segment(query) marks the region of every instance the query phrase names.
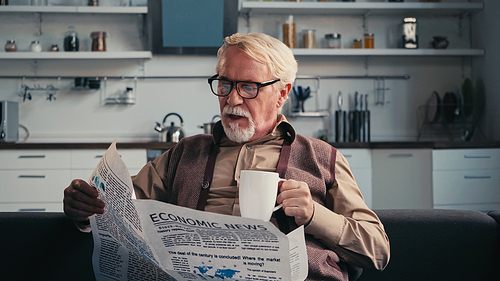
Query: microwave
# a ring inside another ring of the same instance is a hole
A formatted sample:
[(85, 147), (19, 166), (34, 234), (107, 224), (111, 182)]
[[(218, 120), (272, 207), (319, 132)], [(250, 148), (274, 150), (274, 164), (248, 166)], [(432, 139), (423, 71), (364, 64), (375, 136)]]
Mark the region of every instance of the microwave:
[(0, 101), (0, 142), (14, 142), (18, 141), (19, 126), (19, 122), (18, 103), (9, 101)]

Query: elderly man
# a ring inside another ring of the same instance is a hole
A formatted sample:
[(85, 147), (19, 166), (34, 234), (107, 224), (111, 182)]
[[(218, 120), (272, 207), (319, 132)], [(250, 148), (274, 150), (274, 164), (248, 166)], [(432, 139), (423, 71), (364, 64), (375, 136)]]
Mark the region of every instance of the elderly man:
[[(290, 49), (277, 39), (264, 34), (235, 34), (226, 38), (218, 53), (217, 74), (208, 80), (212, 91), (219, 98), (221, 121), (214, 126), (213, 135), (198, 135), (184, 138), (175, 146), (153, 161), (148, 163), (133, 179), (135, 191), (137, 198), (148, 198), (205, 211), (239, 216), (238, 189), (240, 170), (256, 170), (277, 172), (286, 180), (279, 187), (278, 203), (284, 207), (274, 214), (271, 221), (286, 233), (301, 225), (305, 226), (306, 241), (309, 263), (308, 280), (349, 280), (350, 266), (383, 270), (389, 261), (389, 242), (383, 226), (376, 214), (367, 207), (345, 159), (337, 150), (325, 142), (297, 134), (280, 111), (291, 89), (297, 70), (297, 63)], [(91, 214), (103, 212), (104, 204), (97, 197), (97, 192), (82, 180), (75, 180), (64, 191), (64, 212), (75, 221), (86, 221)]]

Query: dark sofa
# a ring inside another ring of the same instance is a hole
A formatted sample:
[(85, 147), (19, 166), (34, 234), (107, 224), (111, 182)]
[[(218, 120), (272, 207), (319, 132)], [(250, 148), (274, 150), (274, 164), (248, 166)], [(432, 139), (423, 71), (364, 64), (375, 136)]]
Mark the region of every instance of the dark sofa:
[[(359, 281), (393, 280), (406, 281), (416, 280), (420, 281), (441, 280), (463, 281), (480, 280), (500, 280), (500, 211), (494, 211), (487, 214), (472, 211), (434, 210), (378, 210), (376, 212), (384, 224), (391, 243), (391, 260), (385, 271), (364, 270)], [(92, 235), (79, 232), (70, 220), (61, 213), (0, 213), (1, 236), (0, 245), (0, 280), (94, 280), (91, 258), (93, 247)]]

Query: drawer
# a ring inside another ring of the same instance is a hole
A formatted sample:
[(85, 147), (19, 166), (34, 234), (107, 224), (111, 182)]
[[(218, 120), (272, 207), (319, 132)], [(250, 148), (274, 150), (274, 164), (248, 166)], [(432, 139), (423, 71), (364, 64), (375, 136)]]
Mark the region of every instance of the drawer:
[(70, 169), (70, 150), (6, 150), (4, 151), (0, 151), (0, 170), (36, 169)]
[[(93, 169), (85, 169), (71, 170), (71, 180), (76, 179), (82, 179), (86, 181), (88, 181), (92, 174), (95, 168)], [(129, 169), (130, 176), (134, 176), (135, 175), (139, 172), (141, 168), (131, 168), (133, 169)]]
[(369, 149), (338, 149), (338, 150), (347, 160), (351, 168), (371, 168), (371, 153)]
[[(71, 150), (71, 169), (89, 169), (93, 170), (98, 164), (100, 160), (106, 152), (104, 149), (100, 150), (90, 150), (87, 149), (83, 150)], [(142, 168), (147, 162), (147, 154), (145, 149), (119, 149), (118, 153), (129, 169), (130, 168)]]
[(471, 171), (445, 171), (433, 172), (433, 193), (434, 205), (453, 204), (496, 204), (500, 203), (500, 170), (483, 170), (481, 171), (473, 170)]
[(59, 203), (0, 203), (0, 212), (63, 212), (63, 203), (61, 202)]
[(70, 184), (70, 170), (27, 170), (23, 171), (0, 171), (1, 192), (0, 203), (12, 203), (16, 202), (21, 203), (43, 203), (58, 203), (62, 202), (63, 196), (63, 190)]
[(500, 169), (500, 149), (452, 149), (450, 150), (433, 150), (432, 159), (433, 157), (433, 170), (437, 171), (444, 170), (468, 170), (475, 169), (473, 170), (492, 169)]

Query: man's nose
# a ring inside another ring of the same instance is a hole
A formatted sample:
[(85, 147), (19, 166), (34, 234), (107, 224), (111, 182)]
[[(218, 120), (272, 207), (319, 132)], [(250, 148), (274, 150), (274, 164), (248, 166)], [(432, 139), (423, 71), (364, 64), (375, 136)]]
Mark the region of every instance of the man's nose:
[(233, 87), (227, 98), (227, 103), (232, 106), (234, 106), (242, 104), (244, 101), (244, 100), (238, 93), (236, 87)]

